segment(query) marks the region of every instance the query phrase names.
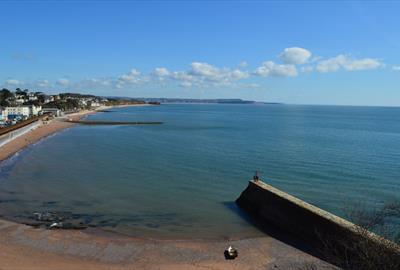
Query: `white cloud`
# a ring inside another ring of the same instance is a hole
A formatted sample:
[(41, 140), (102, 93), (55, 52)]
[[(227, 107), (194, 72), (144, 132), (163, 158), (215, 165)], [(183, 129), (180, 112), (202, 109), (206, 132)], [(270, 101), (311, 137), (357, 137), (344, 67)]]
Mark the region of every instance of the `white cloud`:
[(218, 68), (214, 66), (207, 63), (199, 62), (193, 62), (190, 69), (187, 71), (179, 71), (169, 72), (168, 75), (170, 79), (178, 82), (180, 86), (187, 87), (196, 86), (201, 87), (210, 86), (231, 85), (237, 81), (248, 78), (249, 77), (249, 73), (240, 69)]
[(18, 80), (14, 79), (7, 79), (5, 83), (6, 83), (6, 85), (14, 86), (22, 84), (22, 82)]
[(297, 76), (298, 74), (297, 69), (294, 65), (288, 64), (277, 64), (271, 61), (265, 61), (267, 62), (263, 62), (261, 66), (257, 68), (254, 74), (260, 76), (265, 77), (272, 76), (293, 77)]
[(239, 69), (219, 68), (213, 66), (209, 64), (200, 62), (193, 62), (191, 65), (191, 70), (187, 73), (197, 78), (197, 80), (202, 82), (214, 84), (214, 85), (223, 84), (228, 85), (238, 80), (244, 79), (249, 76), (248, 72), (243, 71)]
[(400, 71), (400, 66), (392, 66), (392, 69), (395, 71)]
[(50, 87), (51, 85), (49, 81), (47, 80), (39, 80), (36, 82), (36, 86), (39, 87)]
[(318, 62), (316, 67), (317, 71), (324, 73), (337, 71), (342, 68), (348, 71), (366, 70), (375, 69), (382, 67), (384, 65), (379, 60), (370, 58), (357, 59), (353, 59), (346, 55), (341, 54), (335, 57), (326, 60), (322, 60)]
[(191, 65), (191, 69), (190, 73), (196, 76), (213, 77), (214, 77), (218, 76), (219, 72), (218, 68), (215, 67), (209, 64), (200, 62), (193, 62)]
[(311, 73), (314, 69), (314, 67), (312, 66), (304, 66), (300, 68), (301, 72), (306, 73)]
[(280, 59), (286, 64), (303, 64), (307, 62), (310, 58), (312, 54), (311, 53), (311, 52), (303, 48), (296, 47), (293, 47), (289, 48), (285, 48), (283, 52), (279, 55)]
[(134, 85), (142, 83), (146, 80), (145, 79), (141, 74), (141, 72), (136, 69), (132, 69), (131, 71), (118, 77), (116, 85), (117, 88), (121, 88), (126, 85)]
[[(133, 69), (119, 76), (111, 77), (87, 78), (75, 82), (71, 82), (66, 78), (61, 78), (52, 83), (44, 79), (38, 80), (27, 84), (15, 79), (9, 79), (5, 81), (4, 86), (16, 86), (48, 88), (52, 88), (56, 86), (61, 86), (79, 90), (117, 88), (127, 88), (130, 86), (155, 84), (162, 85), (170, 84), (174, 86), (206, 88), (230, 86), (232, 89), (248, 87), (250, 82), (245, 80), (249, 78), (262, 77), (297, 77), (299, 73), (324, 72), (332, 72), (340, 70), (352, 71), (374, 69), (385, 66), (380, 60), (369, 58), (356, 59), (343, 54), (325, 60), (312, 55), (310, 51), (297, 47), (285, 48), (279, 57), (284, 63), (278, 63), (271, 61), (265, 61), (251, 73), (246, 62), (242, 62), (235, 67), (217, 67), (208, 63), (196, 61), (191, 63), (189, 68), (185, 70), (170, 70), (165, 67), (158, 67), (148, 73), (143, 74), (138, 69)], [(392, 66), (393, 70), (400, 70), (400, 65)]]
[(157, 69), (156, 67), (153, 73), (155, 76), (160, 77), (164, 77), (170, 75), (170, 73), (167, 68), (162, 67), (158, 67)]
[(189, 81), (183, 81), (178, 84), (182, 87), (192, 87), (193, 85), (193, 83)]
[(88, 78), (75, 83), (70, 87), (72, 88), (83, 89), (98, 88), (102, 88), (107, 87), (112, 85), (113, 81), (113, 79), (111, 78), (102, 77), (100, 78)]
[(383, 66), (383, 65), (379, 60), (370, 58), (363, 58), (365, 59), (354, 60), (350, 60), (345, 63), (344, 66), (345, 69), (350, 71), (361, 70), (366, 70), (375, 69)]
[(65, 78), (62, 78), (57, 80), (57, 84), (61, 86), (68, 86), (70, 82), (69, 81), (69, 80)]
[(320, 61), (317, 65), (316, 68), (319, 72), (323, 72), (324, 73), (329, 72), (333, 72), (339, 70), (341, 66), (345, 63), (346, 59), (346, 56), (342, 55), (339, 55), (339, 56), (325, 60)]
[(179, 82), (181, 86), (185, 87), (189, 87), (193, 85), (198, 82), (198, 80), (195, 76), (191, 75), (184, 71), (176, 71), (171, 73), (170, 78), (175, 80)]

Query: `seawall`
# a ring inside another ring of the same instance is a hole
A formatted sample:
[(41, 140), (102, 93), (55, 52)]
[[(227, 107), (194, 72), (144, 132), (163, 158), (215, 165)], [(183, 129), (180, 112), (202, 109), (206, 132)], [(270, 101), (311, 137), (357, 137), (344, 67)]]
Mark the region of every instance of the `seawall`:
[(367, 242), (373, 249), (380, 250), (385, 249), (394, 260), (400, 260), (400, 248), (393, 243), (368, 231), (362, 230), (354, 224), (346, 220), (314, 206), (275, 188), (261, 181), (250, 181), (247, 188), (244, 190), (236, 202), (239, 206), (254, 218), (263, 226), (272, 226), (292, 235), (308, 244), (318, 252), (324, 252), (324, 249), (334, 249), (335, 256), (358, 256), (358, 254), (352, 254), (351, 247), (355, 243), (361, 241)]
[(28, 124), (8, 132), (2, 135), (0, 135), (0, 147), (6, 144), (16, 138), (36, 128), (41, 125), (41, 121), (38, 121), (37, 119), (31, 123)]

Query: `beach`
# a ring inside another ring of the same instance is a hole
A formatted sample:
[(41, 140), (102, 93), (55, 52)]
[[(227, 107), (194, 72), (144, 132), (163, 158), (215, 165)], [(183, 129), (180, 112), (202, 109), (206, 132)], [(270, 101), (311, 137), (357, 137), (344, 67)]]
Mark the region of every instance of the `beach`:
[[(0, 270), (31, 269), (135, 269), (266, 269), (295, 269), (301, 264), (311, 262), (323, 264), (320, 260), (292, 246), (267, 235), (253, 238), (216, 240), (192, 239), (154, 239), (133, 237), (115, 233), (111, 233), (95, 228), (91, 228), (84, 230), (51, 230), (33, 227), (4, 220), (0, 220)], [(26, 147), (56, 132), (75, 126), (64, 119), (56, 119), (43, 125), (15, 139), (1, 148), (0, 160), (4, 160)], [(225, 260), (224, 251), (230, 244), (239, 250), (239, 257), (234, 260)], [(69, 115), (65, 118), (77, 120), (96, 111), (84, 111), (79, 113)]]
[[(213, 241), (192, 240), (188, 241), (175, 240), (138, 239), (124, 236), (101, 234), (75, 230), (51, 230), (35, 229), (31, 227), (7, 221), (0, 220), (0, 269), (4, 270), (8, 269), (12, 270), (25, 269), (33, 270), (52, 269), (87, 269), (164, 269), (169, 270), (216, 269), (296, 269), (300, 265), (306, 263), (314, 263), (324, 265), (321, 261), (307, 254), (271, 237), (265, 237), (239, 240)], [(228, 245), (233, 245), (239, 252), (239, 257), (234, 260), (225, 260), (223, 253)]]

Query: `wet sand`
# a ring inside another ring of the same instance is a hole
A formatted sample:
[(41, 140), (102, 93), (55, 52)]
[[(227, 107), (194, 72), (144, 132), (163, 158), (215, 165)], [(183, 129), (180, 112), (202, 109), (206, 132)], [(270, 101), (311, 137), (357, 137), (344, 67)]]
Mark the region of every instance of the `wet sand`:
[[(31, 270), (56, 269), (63, 270), (78, 269), (95, 270), (110, 269), (163, 269), (170, 270), (214, 269), (298, 269), (298, 265), (309, 262), (323, 263), (319, 260), (287, 244), (268, 236), (250, 239), (209, 241), (201, 240), (166, 240), (140, 239), (113, 234), (93, 233), (96, 229), (82, 230), (55, 230), (37, 229), (29, 226), (0, 219), (0, 270), (11, 270), (26, 269)], [(75, 124), (55, 119), (48, 124), (43, 124), (39, 127), (17, 138), (0, 148), (0, 161), (5, 159), (29, 145), (53, 133), (66, 128), (71, 127)], [(231, 244), (239, 250), (239, 257), (234, 260), (225, 260), (223, 252)], [(77, 120), (94, 111), (87, 111), (67, 116), (72, 119)]]

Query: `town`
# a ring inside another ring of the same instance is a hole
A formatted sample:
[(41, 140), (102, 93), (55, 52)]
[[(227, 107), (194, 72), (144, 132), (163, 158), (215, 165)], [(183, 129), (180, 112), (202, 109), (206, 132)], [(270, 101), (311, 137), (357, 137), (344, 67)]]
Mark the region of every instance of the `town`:
[(99, 108), (102, 106), (111, 106), (124, 105), (141, 104), (146, 102), (132, 99), (124, 99), (99, 97), (92, 95), (79, 94), (75, 93), (63, 93), (51, 95), (48, 95), (42, 92), (36, 92), (25, 89), (16, 88), (14, 91), (4, 88), (0, 92), (0, 128), (10, 127), (11, 126), (44, 115), (48, 115), (56, 117), (77, 112), (83, 110), (89, 110)]

